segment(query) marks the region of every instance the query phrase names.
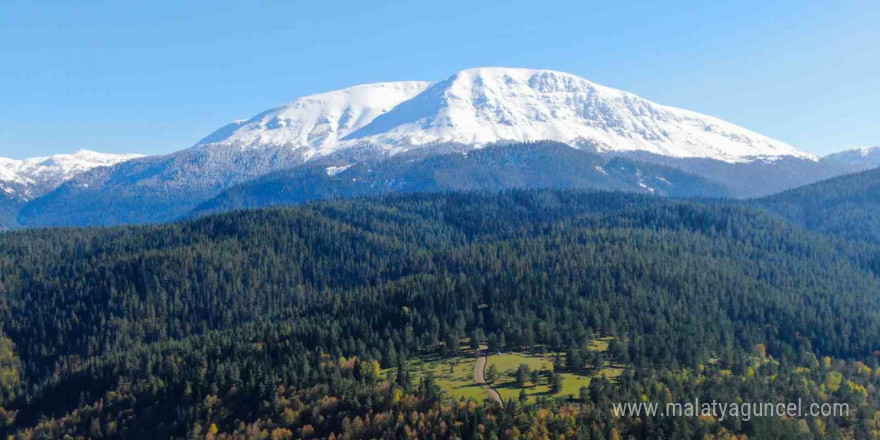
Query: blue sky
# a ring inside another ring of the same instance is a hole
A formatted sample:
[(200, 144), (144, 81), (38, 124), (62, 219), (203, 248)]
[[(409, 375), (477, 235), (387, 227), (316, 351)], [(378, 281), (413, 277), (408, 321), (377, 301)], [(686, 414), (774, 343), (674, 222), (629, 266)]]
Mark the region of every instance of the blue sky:
[(188, 1), (112, 2), (47, 2), (6, 0), (0, 8), (0, 156), (19, 158), (72, 151), (83, 148), (112, 152), (166, 153), (187, 147), (216, 128), (304, 95), (370, 82), (398, 80), (438, 80), (464, 68), (482, 66), (534, 67), (565, 71), (666, 104), (714, 115), (789, 143), (804, 150), (820, 154), (855, 146), (880, 144), (880, 1), (861, 1), (651, 2), (520, 1), (346, 2), (320, 1), (257, 2)]

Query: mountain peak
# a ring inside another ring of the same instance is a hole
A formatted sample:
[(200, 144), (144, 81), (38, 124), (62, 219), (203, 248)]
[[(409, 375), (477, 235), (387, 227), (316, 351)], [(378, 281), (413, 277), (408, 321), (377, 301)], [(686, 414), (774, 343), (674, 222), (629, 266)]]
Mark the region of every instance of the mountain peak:
[(244, 148), (261, 147), (284, 147), (303, 150), (305, 158), (327, 155), (351, 147), (367, 145), (393, 153), (440, 143), (458, 143), (477, 147), (491, 143), (551, 140), (608, 151), (642, 151), (679, 158), (708, 158), (731, 162), (774, 159), (787, 156), (816, 160), (815, 156), (799, 151), (785, 143), (710, 116), (658, 104), (623, 91), (596, 84), (573, 74), (549, 70), (495, 67), (479, 67), (460, 71), (439, 82), (397, 82), (368, 84), (304, 97), (246, 120), (233, 123), (214, 132), (198, 143)]
[(546, 69), (521, 68), (517, 67), (491, 67), (475, 67), (462, 70), (452, 75), (448, 79), (456, 79), (466, 81), (476, 81), (480, 79), (504, 79), (510, 81), (528, 81), (534, 79), (551, 79), (559, 81), (574, 81), (583, 83), (587, 83), (594, 87), (602, 87), (611, 90), (612, 89), (593, 83), (588, 80), (570, 73)]

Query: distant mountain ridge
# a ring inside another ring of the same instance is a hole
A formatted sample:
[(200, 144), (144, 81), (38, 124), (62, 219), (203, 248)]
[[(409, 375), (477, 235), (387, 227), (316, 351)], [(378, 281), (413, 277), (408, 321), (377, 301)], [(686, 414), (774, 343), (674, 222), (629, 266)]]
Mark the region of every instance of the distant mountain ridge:
[(804, 227), (854, 240), (863, 240), (880, 243), (880, 168), (874, 168), (869, 170), (837, 177), (769, 196), (750, 203), (777, 214)]
[(6, 193), (9, 197), (27, 200), (37, 197), (79, 174), (97, 167), (111, 166), (124, 161), (144, 157), (138, 154), (110, 154), (81, 149), (71, 154), (60, 154), (43, 157), (37, 157), (19, 160), (0, 157), (0, 192)]
[(841, 151), (824, 156), (821, 161), (849, 165), (864, 169), (869, 168), (874, 168), (880, 166), (880, 146), (863, 147)]
[(0, 157), (0, 231), (16, 226), (18, 212), (25, 204), (50, 192), (65, 182), (80, 174), (99, 167), (106, 167), (144, 156), (137, 154), (109, 154), (86, 150), (80, 150), (71, 154), (58, 154), (49, 156), (28, 158), (20, 160)]
[(194, 208), (197, 204), (230, 186), (303, 162), (302, 155), (288, 149), (253, 149), (242, 152), (226, 149), (196, 147), (163, 156), (152, 156), (126, 162), (113, 167), (103, 168), (78, 175), (54, 191), (23, 206), (18, 215), (18, 223), (23, 226), (98, 225), (161, 222), (176, 218)]
[[(28, 227), (80, 225), (106, 225), (171, 221), (205, 209), (214, 210), (228, 202), (213, 204), (243, 188), (261, 188), (257, 206), (274, 197), (265, 194), (267, 181), (279, 176), (302, 178), (314, 169), (353, 167), (340, 173), (363, 173), (361, 165), (380, 166), (382, 171), (361, 176), (373, 181), (371, 188), (322, 176), (312, 189), (299, 182), (302, 194), (293, 196), (288, 190), (276, 196), (278, 200), (309, 200), (327, 194), (339, 196), (399, 191), (535, 187), (556, 185), (644, 192), (639, 183), (656, 190), (657, 194), (719, 196), (743, 198), (763, 196), (868, 167), (864, 162), (819, 159), (787, 144), (706, 115), (654, 103), (629, 93), (601, 86), (574, 75), (549, 70), (478, 68), (465, 70), (437, 82), (404, 81), (369, 84), (304, 97), (218, 129), (192, 147), (166, 155), (135, 158), (113, 166), (86, 170), (28, 199), (21, 198), (5, 211), (6, 224)], [(460, 156), (432, 162), (426, 158), (532, 142), (567, 143), (571, 148), (554, 150), (557, 157), (539, 159), (554, 170), (564, 170), (562, 177), (523, 166), (500, 168), (488, 161), (486, 170), (473, 169), (480, 162)], [(613, 178), (597, 173), (593, 164), (582, 170), (559, 162), (573, 155), (568, 149), (603, 156), (589, 161), (580, 156), (572, 163), (605, 163), (617, 156), (637, 165)], [(632, 170), (644, 172), (650, 168), (654, 177), (694, 183), (691, 190), (678, 186), (670, 190), (633, 179)], [(462, 181), (450, 181), (452, 163), (465, 167)], [(402, 162), (416, 161), (426, 169), (410, 168), (402, 175)]]

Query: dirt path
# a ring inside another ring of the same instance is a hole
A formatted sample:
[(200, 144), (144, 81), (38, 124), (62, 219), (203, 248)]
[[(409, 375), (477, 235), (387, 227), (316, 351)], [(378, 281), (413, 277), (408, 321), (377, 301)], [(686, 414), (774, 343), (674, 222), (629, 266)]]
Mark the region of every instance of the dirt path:
[(500, 395), (496, 390), (486, 383), (484, 375), (487, 362), (487, 354), (485, 350), (481, 350), (475, 364), (474, 371), (474, 382), (477, 384), (482, 386), (489, 396), (489, 399), (499, 404), (503, 405), (503, 401)]

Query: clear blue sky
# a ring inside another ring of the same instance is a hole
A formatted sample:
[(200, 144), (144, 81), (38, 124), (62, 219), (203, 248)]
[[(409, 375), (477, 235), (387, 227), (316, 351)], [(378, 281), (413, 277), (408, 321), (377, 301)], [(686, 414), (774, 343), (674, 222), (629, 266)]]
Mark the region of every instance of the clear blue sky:
[(438, 80), (464, 68), (482, 66), (532, 67), (565, 71), (666, 104), (711, 114), (819, 154), (859, 145), (880, 145), (880, 3), (876, 0), (842, 1), (731, 1), (724, 5), (704, 1), (632, 3), (539, 0), (396, 2), (386, 1), (228, 2), (216, 1), (84, 2), (5, 1), (0, 8), (0, 156), (20, 158), (86, 148), (112, 152), (166, 153), (190, 146), (215, 128), (302, 96), (361, 83), (397, 80)]

